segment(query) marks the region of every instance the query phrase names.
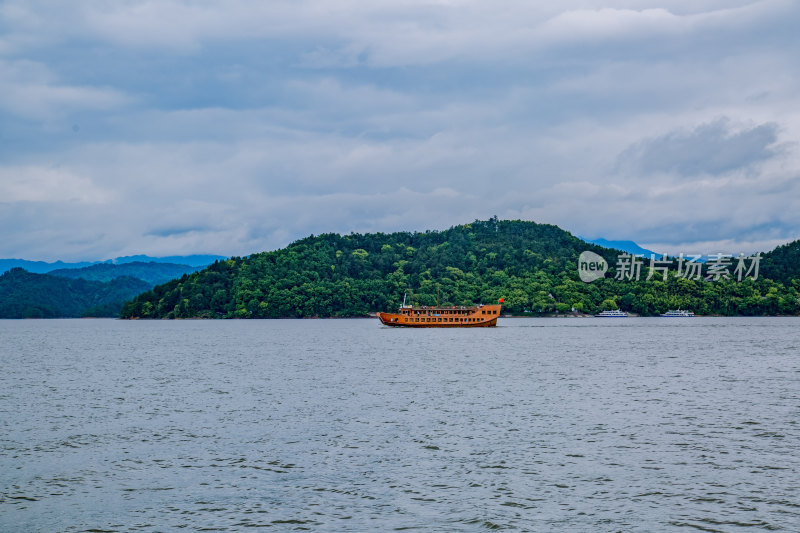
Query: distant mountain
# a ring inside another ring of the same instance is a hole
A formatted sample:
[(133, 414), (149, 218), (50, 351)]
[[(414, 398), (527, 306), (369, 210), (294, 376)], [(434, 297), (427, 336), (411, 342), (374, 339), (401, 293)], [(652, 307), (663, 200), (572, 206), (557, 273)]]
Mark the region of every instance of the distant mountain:
[(155, 257), (144, 255), (134, 255), (114, 258), (111, 262), (115, 264), (123, 264), (137, 262), (144, 262), (167, 263), (185, 265), (196, 267), (204, 267), (209, 265), (218, 260), (223, 260), (227, 257), (216, 255), (199, 255), (177, 256)]
[(643, 248), (633, 241), (611, 241), (603, 238), (591, 240), (584, 239), (586, 242), (598, 245), (603, 247), (622, 251), (631, 254), (642, 254), (645, 258), (649, 258), (651, 254), (655, 254), (657, 258), (660, 258), (662, 254)]
[(49, 275), (68, 278), (107, 282), (120, 277), (132, 277), (146, 282), (153, 286), (199, 270), (203, 267), (159, 262), (141, 262), (135, 261), (118, 264), (106, 263), (96, 264), (82, 268), (60, 269), (50, 271)]
[(14, 268), (22, 268), (31, 273), (46, 273), (56, 269), (77, 268), (82, 268), (97, 263), (95, 262), (86, 262), (66, 263), (59, 260), (52, 263), (41, 261), (32, 261), (21, 259), (0, 259), (0, 273), (4, 273)]
[[(0, 318), (49, 318), (95, 316), (117, 316), (124, 302), (155, 286), (197, 271), (223, 257), (210, 255), (174, 256), (167, 258), (151, 258), (142, 255), (117, 258), (113, 262), (81, 263), (50, 263), (19, 260), (0, 260), (0, 267), (7, 268), (13, 266), (0, 277)], [(168, 259), (184, 260), (195, 265), (168, 263)], [(24, 265), (37, 271), (31, 273), (22, 267), (12, 265)], [(139, 258), (149, 258), (151, 262), (135, 261)]]
[(0, 259), (0, 275), (14, 268), (22, 268), (31, 273), (48, 273), (54, 270), (73, 269), (83, 268), (97, 264), (124, 264), (136, 262), (149, 262), (179, 264), (195, 267), (205, 267), (217, 260), (225, 259), (225, 256), (213, 255), (199, 255), (156, 257), (144, 255), (134, 255), (114, 258), (110, 260), (101, 261), (68, 263), (59, 260), (51, 263), (40, 261), (32, 261), (21, 259)]
[(125, 301), (150, 288), (152, 284), (136, 279), (128, 277), (117, 278), (109, 282), (89, 281), (81, 279), (70, 279), (44, 274), (30, 273), (18, 267), (0, 276), (0, 318), (67, 318), (93, 316), (98, 317), (116, 317)]

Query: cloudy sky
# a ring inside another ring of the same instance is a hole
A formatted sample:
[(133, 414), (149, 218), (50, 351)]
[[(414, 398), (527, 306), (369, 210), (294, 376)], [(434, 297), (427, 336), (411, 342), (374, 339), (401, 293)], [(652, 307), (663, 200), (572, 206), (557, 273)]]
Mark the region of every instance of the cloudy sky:
[(35, 0), (3, 0), (0, 11), (0, 256), (42, 260), (94, 260), (139, 253), (154, 255), (209, 253), (242, 255), (281, 247), (311, 233), (441, 229), (493, 215), (555, 224), (586, 238), (630, 239), (659, 251), (708, 253), (765, 250), (800, 237), (800, 3), (796, 0), (564, 0), (559, 2), (522, 0), (276, 0), (265, 2), (198, 0), (80, 0), (58, 3)]

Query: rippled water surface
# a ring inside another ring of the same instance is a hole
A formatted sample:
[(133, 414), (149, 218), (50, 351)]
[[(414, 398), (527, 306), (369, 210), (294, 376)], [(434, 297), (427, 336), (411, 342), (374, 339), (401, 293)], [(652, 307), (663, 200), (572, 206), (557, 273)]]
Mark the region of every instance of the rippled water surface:
[(500, 319), (500, 327), (489, 329), (406, 330), (381, 327), (376, 320), (187, 321), (59, 320), (0, 322), (0, 531), (126, 531), (177, 530), (241, 531), (247, 529), (333, 531), (480, 531), (494, 529), (533, 531), (800, 530), (800, 320), (795, 318), (587, 319)]

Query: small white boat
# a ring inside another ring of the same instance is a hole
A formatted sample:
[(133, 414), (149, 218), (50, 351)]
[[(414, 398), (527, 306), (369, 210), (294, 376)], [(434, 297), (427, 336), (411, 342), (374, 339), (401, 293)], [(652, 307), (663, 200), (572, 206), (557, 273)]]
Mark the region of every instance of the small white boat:
[(662, 317), (695, 317), (694, 313), (691, 311), (677, 309), (679, 310), (670, 310), (666, 313), (659, 315)]
[(616, 310), (606, 310), (593, 316), (597, 317), (608, 317), (617, 318), (628, 317), (627, 313), (618, 309)]

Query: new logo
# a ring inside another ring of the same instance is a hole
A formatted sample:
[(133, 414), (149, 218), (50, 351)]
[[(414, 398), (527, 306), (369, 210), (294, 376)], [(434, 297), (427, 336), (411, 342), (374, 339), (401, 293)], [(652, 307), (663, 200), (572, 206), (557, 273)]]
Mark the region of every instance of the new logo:
[(578, 270), (580, 279), (584, 282), (589, 283), (604, 277), (608, 269), (608, 265), (606, 261), (602, 256), (590, 251), (583, 251), (578, 258)]

